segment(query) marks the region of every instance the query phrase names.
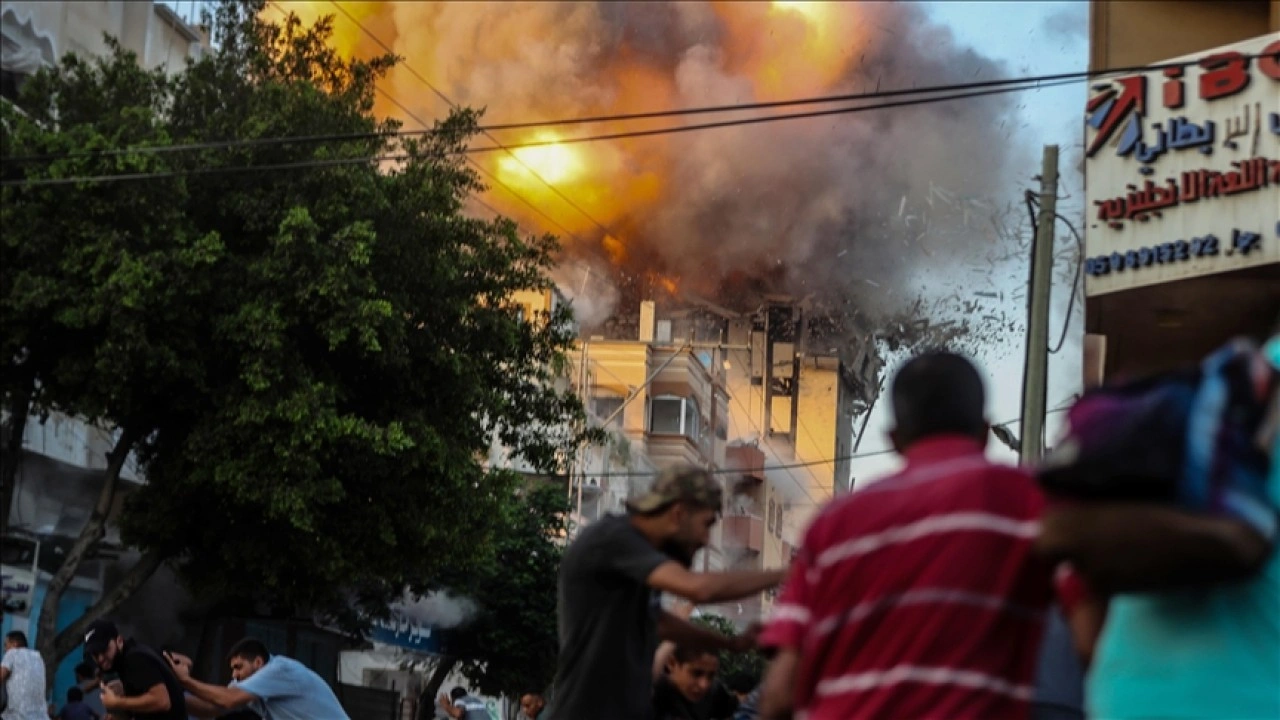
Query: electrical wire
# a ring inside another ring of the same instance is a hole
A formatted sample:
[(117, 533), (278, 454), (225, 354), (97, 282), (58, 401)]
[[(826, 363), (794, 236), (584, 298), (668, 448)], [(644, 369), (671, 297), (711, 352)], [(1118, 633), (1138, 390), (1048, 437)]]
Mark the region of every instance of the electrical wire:
[[(856, 113), (936, 102), (942, 102), (1000, 93), (1008, 90), (994, 90), (947, 97), (911, 100), (802, 114), (738, 120), (698, 125), (671, 127), (651, 130), (567, 139), (558, 141), (541, 141), (517, 144), (463, 149), (458, 154), (475, 154), (498, 151), (511, 152), (518, 149), (561, 144), (570, 144), (661, 135), (722, 127), (754, 124), (782, 119)], [(70, 177), (5, 180), (0, 185), (32, 187), (102, 181), (117, 181), (172, 178), (187, 174), (273, 170), (329, 166), (339, 164), (403, 160), (411, 158), (408, 154), (386, 154), (345, 159), (318, 161), (305, 161), (262, 166), (236, 166), (192, 169), (168, 172), (79, 176)], [(606, 228), (570, 200), (568, 202), (608, 233)], [(561, 191), (548, 183), (549, 187), (561, 197), (565, 197)]]
[[(1199, 61), (1181, 61), (1167, 63), (1102, 70), (1073, 72), (862, 93), (809, 97), (767, 102), (745, 103), (632, 113), (486, 125), (476, 128), (481, 133), (575, 125), (690, 116), (844, 102), (855, 102), (905, 96), (994, 88), (1002, 88), (1009, 92), (1043, 89), (1113, 75), (1120, 75), (1197, 65)], [(96, 151), (84, 151), (12, 157), (7, 162), (35, 162), (93, 155), (105, 157), (128, 153), (160, 153), (284, 144), (299, 144), (367, 140), (391, 137), (405, 137), (435, 134), (437, 129), (425, 129), (417, 131), (330, 134), (240, 139)], [(394, 51), (334, 1), (334, 6), (389, 53)], [(406, 64), (406, 69), (452, 107), (457, 107), (446, 95)], [(768, 119), (788, 119), (820, 116), (808, 114), (772, 116)], [(1257, 54), (1241, 56), (1245, 60), (1271, 56)], [(286, 10), (271, 2), (273, 7), (287, 16)], [(719, 127), (723, 125), (707, 125), (698, 128)]]
[[(512, 151), (520, 149), (649, 137), (793, 120), (852, 114), (865, 111), (904, 107), (990, 96), (1069, 84), (1075, 81), (1059, 81), (1036, 86), (999, 88), (981, 91), (917, 98), (881, 103), (798, 113), (788, 113), (705, 123), (679, 125), (551, 140), (540, 140), (504, 145), (490, 134), (490, 129), (482, 126), (475, 129), (495, 143), (491, 146), (469, 147), (459, 152), (473, 154), (506, 151), (524, 165)], [(110, 157), (131, 154), (149, 154), (211, 149), (226, 149), (295, 143), (299, 144), (423, 136), (438, 133), (435, 129), (270, 138), (257, 138), (159, 146), (144, 146), (132, 148), (9, 157), (6, 162), (21, 163), (76, 158)]]
[(1048, 350), (1049, 354), (1057, 354), (1063, 347), (1071, 321), (1071, 316), (1081, 278), (1081, 274), (1084, 263), (1084, 254), (1085, 250), (1083, 240), (1073, 224), (1066, 218), (1055, 212), (1055, 218), (1067, 225), (1075, 238), (1079, 252), (1074, 273), (1071, 290), (1061, 333), (1056, 346)]
[[(880, 455), (894, 455), (897, 450), (874, 450), (869, 452), (857, 452), (851, 455), (843, 455), (820, 460), (811, 460), (803, 462), (790, 462), (784, 465), (766, 465), (761, 470), (788, 470), (798, 468), (811, 468), (815, 465), (828, 465), (834, 462), (845, 462), (851, 460), (860, 460), (866, 457), (876, 457)], [(653, 473), (591, 473), (592, 478), (645, 478), (652, 477)], [(707, 472), (714, 475), (724, 475), (741, 474), (742, 469), (731, 469), (717, 468)], [(1058, 413), (1065, 413), (1072, 408), (1068, 405), (1046, 411), (1045, 415), (1052, 415)], [(1022, 418), (1015, 418), (1001, 423), (993, 423), (993, 427), (1004, 427), (1018, 422)]]
[[(509, 147), (504, 145), (488, 131), (482, 129), (480, 132), (495, 143), (496, 147), (488, 148), (489, 151), (502, 149), (522, 167), (571, 207), (609, 236), (613, 232), (530, 166)], [(395, 54), (390, 46), (347, 11), (335, 0), (331, 0), (331, 4), (345, 16), (363, 32), (388, 53)], [(453, 109), (459, 109), (458, 105), (443, 92), (406, 62), (402, 66)], [(527, 144), (520, 147), (538, 146), (534, 144)]]

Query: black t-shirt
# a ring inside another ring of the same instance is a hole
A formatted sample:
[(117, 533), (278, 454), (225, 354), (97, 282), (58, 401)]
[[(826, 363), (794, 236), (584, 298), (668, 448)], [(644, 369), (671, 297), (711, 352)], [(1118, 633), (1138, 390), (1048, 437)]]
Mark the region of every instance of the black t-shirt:
[(124, 696), (129, 697), (144, 695), (157, 684), (165, 684), (170, 700), (170, 708), (167, 712), (153, 713), (135, 713), (131, 716), (137, 720), (187, 720), (184, 692), (176, 676), (165, 660), (153, 650), (131, 639), (126, 641), (121, 651), (113, 663), (112, 671), (116, 673), (124, 688)]
[(585, 528), (567, 550), (560, 565), (558, 584), (558, 619), (560, 646), (553, 704), (548, 717), (553, 720), (649, 720), (652, 708), (652, 666), (657, 644), (657, 619), (661, 610), (659, 594), (645, 584), (653, 570), (672, 559), (654, 548), (625, 516), (611, 515)]
[(694, 703), (686, 699), (669, 679), (664, 675), (656, 681), (653, 692), (654, 720), (729, 720), (738, 707), (738, 700), (718, 682), (712, 685), (711, 689), (701, 701)]

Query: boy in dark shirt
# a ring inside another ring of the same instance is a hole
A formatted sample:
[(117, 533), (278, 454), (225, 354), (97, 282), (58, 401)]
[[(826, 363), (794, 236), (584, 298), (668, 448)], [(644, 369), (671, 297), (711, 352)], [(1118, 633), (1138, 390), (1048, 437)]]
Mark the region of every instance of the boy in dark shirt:
[(654, 687), (654, 715), (657, 720), (728, 720), (737, 708), (738, 702), (717, 679), (719, 668), (719, 659), (715, 653), (699, 649), (677, 646), (667, 665), (667, 672), (656, 680)]
[(101, 716), (84, 702), (84, 695), (82, 689), (73, 686), (67, 690), (67, 702), (59, 712), (56, 720), (104, 720)]

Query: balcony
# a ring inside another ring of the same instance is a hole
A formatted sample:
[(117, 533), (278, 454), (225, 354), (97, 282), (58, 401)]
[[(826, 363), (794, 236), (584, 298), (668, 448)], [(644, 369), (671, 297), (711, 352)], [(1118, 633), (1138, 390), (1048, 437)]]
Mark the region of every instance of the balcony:
[(727, 548), (739, 547), (757, 553), (763, 551), (764, 541), (764, 522), (762, 518), (754, 515), (728, 515), (723, 518), (723, 545)]
[(679, 434), (669, 434), (649, 433), (646, 437), (646, 451), (653, 464), (660, 468), (676, 465), (705, 465), (706, 461), (697, 443), (690, 438)]

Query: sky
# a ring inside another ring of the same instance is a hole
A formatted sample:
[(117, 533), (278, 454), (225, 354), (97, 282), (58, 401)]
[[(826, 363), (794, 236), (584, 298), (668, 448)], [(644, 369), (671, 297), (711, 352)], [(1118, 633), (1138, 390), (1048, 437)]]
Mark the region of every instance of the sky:
[[(1006, 64), (1007, 76), (1032, 76), (1087, 70), (1088, 55), (1087, 2), (970, 2), (944, 1), (924, 3), (933, 18), (950, 28), (958, 41)], [(1025, 93), (1022, 109), (1024, 139), (1037, 147), (1047, 144), (1059, 144), (1061, 176), (1059, 196), (1071, 196), (1059, 203), (1059, 212), (1073, 220), (1082, 214), (1083, 179), (1079, 172), (1083, 127), (1083, 108), (1088, 87), (1084, 83)], [(1020, 417), (1024, 345), (1016, 337), (1017, 348), (1006, 347), (997, 361), (976, 357), (987, 381), (990, 422), (999, 423)], [(1082, 373), (1080, 345), (1083, 329), (1082, 297), (1077, 296), (1066, 341), (1061, 353), (1050, 356), (1047, 409), (1062, 408), (1080, 389)], [(858, 453), (882, 451), (889, 448), (887, 433), (893, 427), (886, 382), (886, 393), (874, 408)], [(881, 455), (852, 461), (853, 476), (859, 485), (898, 468), (901, 462), (893, 455)], [(1054, 286), (1049, 335), (1056, 342), (1069, 296), (1069, 287), (1060, 283)], [(1050, 445), (1061, 430), (1064, 413), (1055, 411), (1047, 419), (1047, 435)], [(992, 438), (990, 455), (1014, 462), (1016, 455)], [(1070, 242), (1070, 237), (1060, 225), (1057, 242)], [(1020, 433), (1016, 422), (1008, 427), (1016, 435)], [(1018, 286), (1026, 281), (1025, 273), (1013, 283)], [(901, 362), (901, 358), (892, 358), (890, 364)]]

